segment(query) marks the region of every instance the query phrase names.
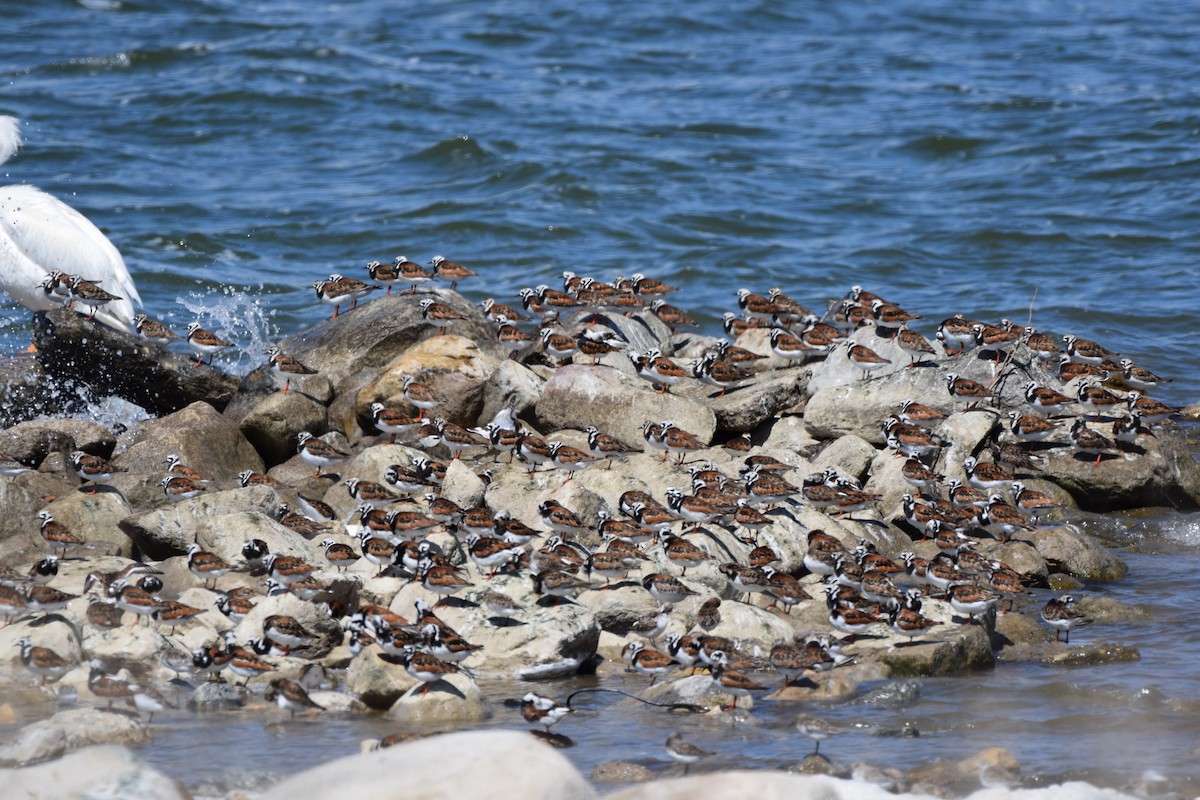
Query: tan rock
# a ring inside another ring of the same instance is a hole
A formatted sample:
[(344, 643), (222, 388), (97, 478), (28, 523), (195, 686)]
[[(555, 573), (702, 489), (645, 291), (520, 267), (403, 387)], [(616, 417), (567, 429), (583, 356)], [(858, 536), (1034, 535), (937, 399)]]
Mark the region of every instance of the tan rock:
[(89, 798), (120, 796), (144, 797), (159, 800), (190, 800), (191, 795), (171, 779), (140, 761), (126, 747), (115, 745), (100, 745), (85, 748), (48, 763), (17, 769), (0, 769), (0, 781), (9, 800), (85, 800)]

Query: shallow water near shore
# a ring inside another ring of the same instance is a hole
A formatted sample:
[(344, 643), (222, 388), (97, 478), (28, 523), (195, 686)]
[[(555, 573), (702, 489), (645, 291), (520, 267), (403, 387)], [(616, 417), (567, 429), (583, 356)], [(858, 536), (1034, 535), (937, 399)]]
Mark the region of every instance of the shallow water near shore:
[[(641, 271), (684, 288), (671, 298), (713, 335), (737, 288), (778, 286), (818, 311), (856, 282), (923, 315), (923, 334), (952, 313), (1025, 322), (1098, 340), (1175, 381), (1154, 394), (1173, 405), (1198, 399), (1195, 144), (1200, 112), (1194, 12), (1173, 3), (1142, 3), (1135, 13), (1103, 4), (851, 2), (814, 10), (777, 4), (464, 2), (407, 8), (372, 1), (316, 11), (309, 3), (105, 2), (12, 4), (0, 12), (5, 112), (22, 116), (28, 145), (2, 169), (4, 181), (36, 183), (88, 214), (124, 252), (149, 312), (180, 329), (194, 318), (240, 344), (216, 364), (239, 375), (261, 364), (268, 343), (325, 317), (307, 284), (334, 271), (362, 277), (366, 261), (445, 254), (485, 276), (460, 287), (469, 298), (512, 302), (520, 286), (559, 283), (562, 270), (607, 277)], [(967, 677), (917, 681), (919, 696), (900, 707), (848, 703), (806, 710), (856, 728), (821, 745), (834, 762), (907, 768), (996, 746), (1013, 751), (1030, 786), (1077, 778), (1120, 788), (1158, 770), (1193, 796), (1199, 792), (1200, 629), (1194, 616), (1200, 516), (1153, 511), (1086, 521), (1131, 567), (1127, 579), (1078, 591), (1147, 607), (1148, 619), (1077, 629), (1072, 639), (1135, 645), (1137, 662), (1075, 668), (1009, 663)], [(297, 718), (267, 711), (160, 715), (139, 756), (203, 796), (262, 786), (396, 730), (376, 717), (326, 716)], [(598, 694), (578, 698), (579, 713), (554, 728), (580, 743), (564, 753), (584, 772), (614, 758), (644, 763), (657, 774), (679, 774), (661, 748), (672, 729), (719, 755), (692, 769), (789, 767), (812, 749), (791, 727), (797, 705), (759, 701), (754, 723), (681, 716)], [(531, 689), (561, 697), (586, 686), (640, 691), (646, 679), (621, 675), (541, 684), (484, 683), (493, 702)], [(0, 353), (29, 344), (27, 311), (0, 306)], [(106, 424), (134, 421), (137, 411), (109, 404), (88, 410)], [(527, 729), (516, 711), (498, 705), (489, 726)], [(880, 736), (908, 727), (920, 737)]]

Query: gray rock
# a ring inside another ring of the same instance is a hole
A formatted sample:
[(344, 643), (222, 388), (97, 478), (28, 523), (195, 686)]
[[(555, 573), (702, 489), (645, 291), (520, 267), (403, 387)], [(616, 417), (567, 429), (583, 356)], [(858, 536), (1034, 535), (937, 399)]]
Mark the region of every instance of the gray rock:
[(1070, 524), (1051, 528), (1040, 528), (1023, 537), (1028, 540), (1048, 563), (1048, 568), (1052, 571), (1063, 572), (1086, 581), (1107, 581), (1118, 580), (1127, 574), (1128, 568), (1122, 561), (1100, 546), (1096, 541)]
[(483, 721), (489, 718), (492, 713), (475, 681), (463, 673), (455, 673), (446, 676), (443, 680), (413, 688), (404, 694), (390, 707), (385, 716), (391, 720), (421, 727), (446, 723), (464, 724)]
[(116, 444), (115, 436), (104, 426), (86, 420), (70, 419), (38, 419), (10, 426), (0, 437), (0, 451), (28, 466), (35, 467), (40, 464), (52, 453), (57, 453), (66, 458), (73, 450), (80, 449), (93, 454), (109, 458)]
[[(94, 494), (74, 492), (55, 500), (44, 508), (53, 514), (54, 520), (61, 523), (86, 542), (88, 555), (103, 554), (131, 557), (132, 552), (132, 541), (118, 526), (119, 522), (130, 514), (131, 508), (120, 493), (109, 491), (98, 491)], [(32, 527), (36, 530), (36, 518)]]
[[(150, 558), (159, 560), (187, 553), (187, 547), (196, 540), (198, 527), (205, 521), (248, 512), (272, 518), (279, 503), (277, 495), (268, 487), (251, 487), (203, 494), (171, 505), (126, 517), (119, 525), (134, 541), (142, 552)], [(228, 546), (224, 550), (232, 557)], [(234, 539), (222, 538), (232, 543)]]
[(129, 335), (88, 321), (73, 311), (62, 308), (35, 316), (34, 343), (38, 349), (38, 359), (49, 377), (85, 385), (97, 396), (114, 395), (136, 404), (155, 415), (169, 414), (196, 402), (204, 402), (222, 410), (237, 392), (238, 380), (210, 366), (194, 367), (194, 360), (181, 353), (172, 352)]
[(173, 780), (138, 760), (130, 749), (116, 745), (99, 745), (84, 748), (52, 762), (24, 768), (0, 770), (0, 785), (5, 786), (5, 796), (11, 800), (96, 800), (103, 798), (124, 796), (152, 798), (156, 800), (190, 800), (191, 796)]
[[(524, 733), (504, 731), (474, 731), (436, 736), (376, 751), (341, 758), (323, 764), (289, 778), (261, 795), (260, 800), (324, 800), (330, 797), (352, 796), (361, 800), (382, 800), (397, 796), (396, 775), (404, 774), (412, 786), (421, 786), (421, 797), (427, 800), (498, 800), (517, 797), (527, 800), (594, 800), (596, 795), (588, 783), (562, 755)], [(451, 762), (456, 768), (445, 769)]]
[(258, 452), (267, 467), (281, 463), (294, 456), (296, 451), (295, 443), (298, 432), (306, 431), (318, 436), (326, 431), (327, 413), (325, 406), (299, 391), (272, 393), (260, 399), (239, 422), (239, 429)]
[(479, 416), (480, 425), (487, 425), (511, 400), (516, 416), (533, 420), (533, 409), (541, 394), (544, 380), (523, 364), (512, 360), (503, 360), (483, 388), (483, 403)]
[(647, 420), (660, 421), (669, 419), (706, 442), (711, 441), (717, 423), (712, 409), (703, 403), (678, 394), (656, 393), (645, 380), (628, 377), (613, 369), (583, 365), (567, 365), (558, 369), (546, 384), (536, 407), (537, 416), (543, 431), (570, 428), (581, 430), (591, 425), (630, 444), (642, 443), (641, 425)]
[[(169, 453), (179, 455), (184, 463), (208, 478), (217, 481), (233, 481), (239, 472), (246, 469), (262, 471), (263, 460), (234, 424), (227, 420), (210, 404), (197, 402), (166, 416), (141, 423), (131, 434), (125, 452), (114, 458), (114, 465), (131, 473), (150, 473), (158, 480), (165, 472), (164, 460)], [(168, 502), (159, 491), (160, 503)], [(113, 485), (122, 486), (118, 480)]]
[(781, 411), (794, 405), (804, 396), (808, 374), (804, 369), (789, 369), (781, 371), (762, 372), (742, 385), (711, 401), (711, 406), (716, 416), (717, 424), (720, 429), (737, 433), (750, 431), (778, 415)]
[(368, 707), (377, 710), (387, 710), (406, 692), (418, 685), (418, 681), (409, 675), (402, 665), (381, 658), (382, 652), (377, 646), (373, 645), (362, 650), (351, 661), (348, 667), (346, 677), (346, 689)]
[(66, 752), (99, 743), (120, 744), (141, 744), (150, 740), (148, 729), (136, 716), (90, 708), (76, 708), (58, 712), (51, 717), (27, 725), (0, 749), (0, 765), (13, 766), (34, 763), (59, 756)]
[[(1141, 454), (1125, 453), (1104, 458), (1099, 464), (1093, 464), (1091, 459), (1074, 453), (1070, 446), (1045, 451), (1050, 460), (1043, 467), (1042, 477), (1061, 486), (1069, 492), (1081, 509), (1100, 512), (1154, 506), (1165, 506), (1185, 510), (1200, 509), (1200, 467), (1187, 444), (1174, 431), (1160, 431), (1158, 438), (1142, 437), (1139, 446), (1145, 451)], [(1112, 438), (1109, 427), (1092, 424), (1093, 428)]]
[(195, 711), (216, 711), (240, 708), (245, 705), (248, 692), (245, 688), (230, 682), (220, 681), (206, 681), (198, 685), (188, 701), (188, 707)]

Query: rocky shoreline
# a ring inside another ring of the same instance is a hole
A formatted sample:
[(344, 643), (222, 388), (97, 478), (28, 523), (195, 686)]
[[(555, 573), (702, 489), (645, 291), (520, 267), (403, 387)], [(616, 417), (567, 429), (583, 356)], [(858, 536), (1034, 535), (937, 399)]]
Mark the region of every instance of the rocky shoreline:
[[(9, 360), (1, 451), (12, 466), (0, 479), (0, 564), (10, 568), (0, 610), (11, 622), (0, 630), (0, 694), (47, 710), (0, 747), (0, 764), (18, 768), (99, 743), (137, 744), (154, 736), (149, 720), (83, 708), (54, 712), (54, 697), (71, 690), (103, 707), (167, 693), (168, 681), (187, 682), (187, 707), (260, 709), (265, 695), (290, 713), (381, 714), (407, 734), (442, 726), (465, 728), (508, 711), (479, 689), (478, 679), (520, 682), (514, 693), (553, 691), (554, 678), (638, 670), (654, 681), (642, 698), (752, 716), (756, 703), (837, 703), (871, 680), (965, 674), (1004, 659), (1079, 664), (1137, 659), (1137, 650), (1104, 641), (1104, 623), (1137, 610), (1086, 596), (1086, 583), (1122, 579), (1126, 566), (1072, 522), (1072, 514), (1149, 506), (1200, 507), (1200, 467), (1170, 424), (1097, 451), (1080, 448), (1068, 429), (1078, 416), (1118, 419), (1132, 388), (1116, 371), (1103, 384), (1121, 406), (1091, 408), (1072, 401), (1048, 411), (1051, 429), (1040, 441), (1019, 443), (1008, 414), (1029, 415), (1028, 382), (1079, 399), (1080, 378), (1067, 381), (1020, 336), (994, 357), (947, 353), (934, 341), (917, 357), (883, 315), (830, 344), (753, 325), (737, 332), (732, 356), (712, 337), (676, 332), (649, 308), (623, 314), (604, 304), (577, 310), (556, 329), (574, 353), (555, 356), (549, 337), (512, 352), (497, 335), (498, 325), (453, 290), (377, 298), (278, 344), (314, 373), (279, 376), (266, 366), (239, 379), (150, 343), (101, 328), (64, 309), (39, 317), (35, 354)], [(146, 408), (153, 417), (117, 433), (83, 419), (39, 416), (63, 401), (52, 387), (68, 378), (84, 397), (117, 394)], [(1077, 612), (1094, 625), (1085, 643), (1059, 644), (1029, 588), (1075, 592)], [(945, 501), (948, 481), (972, 485), (971, 460), (1001, 475), (976, 506)], [(156, 583), (127, 597), (107, 576), (144, 562), (154, 566)], [(64, 554), (39, 584), (72, 595), (38, 603), (25, 577), (50, 551)], [(19, 646), (25, 638), (63, 661), (46, 686)], [(922, 793), (963, 794), (958, 774), (916, 782)], [(76, 477), (80, 452), (112, 468), (99, 484)], [(612, 459), (587, 436), (590, 426), (636, 451)], [(40, 512), (83, 542), (61, 546), (38, 530)], [(437, 329), (419, 303), (431, 298), (454, 315), (447, 332)], [(721, 387), (699, 364), (716, 352), (734, 378)], [(985, 397), (957, 397), (947, 391), (955, 376), (986, 386)], [(1045, 497), (1046, 511), (1023, 507), (1010, 485), (1016, 482)], [(464, 733), (400, 746), (436, 760), (438, 739), (496, 735)], [(947, 565), (949, 582), (932, 589), (920, 569), (927, 562)], [(504, 744), (536, 759), (549, 748), (527, 737)], [(672, 797), (696, 790), (671, 783), (631, 797)], [(935, 417), (903, 419), (904, 400), (926, 405)], [(827, 595), (824, 572), (863, 599)], [(376, 404), (396, 415), (395, 437), (379, 428)], [(628, 648), (631, 641), (666, 659), (663, 670)], [(412, 383), (428, 390), (434, 405), (418, 414)], [(221, 659), (245, 669), (206, 680)], [(113, 626), (95, 623), (114, 604), (124, 611)], [(331, 520), (311, 512), (311, 500), (329, 504)], [(440, 797), (473, 791), (451, 780)], [(595, 796), (580, 778), (577, 793), (546, 796)], [(192, 470), (167, 472), (168, 455)], [(282, 619), (303, 632), (291, 642)], [(138, 617), (135, 600), (158, 612)], [(656, 373), (652, 349), (668, 360)], [(805, 769), (830, 769), (821, 756)], [(918, 467), (937, 477), (915, 481)]]

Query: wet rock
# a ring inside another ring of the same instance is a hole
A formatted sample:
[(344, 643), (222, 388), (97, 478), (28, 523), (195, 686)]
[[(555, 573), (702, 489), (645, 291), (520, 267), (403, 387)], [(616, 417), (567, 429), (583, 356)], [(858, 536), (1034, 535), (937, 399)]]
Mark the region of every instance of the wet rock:
[(1059, 572), (1055, 572), (1048, 575), (1047, 580), (1047, 586), (1055, 591), (1059, 592), (1076, 590), (1082, 587), (1083, 583), (1073, 576)]
[(737, 388), (729, 390), (726, 394), (711, 401), (711, 406), (716, 416), (717, 426), (723, 430), (739, 433), (753, 430), (766, 421), (775, 417), (779, 412), (796, 404), (803, 396), (807, 380), (807, 371), (802, 369), (791, 369), (786, 371), (761, 373)]
[[(1143, 437), (1139, 444), (1146, 451), (1141, 454), (1123, 454), (1105, 458), (1097, 465), (1090, 458), (1076, 457), (1071, 447), (1051, 449), (1048, 462), (1043, 468), (1043, 477), (1060, 485), (1070, 493), (1081, 509), (1099, 512), (1148, 506), (1165, 506), (1185, 510), (1200, 509), (1200, 468), (1187, 445), (1178, 436), (1167, 434), (1155, 438)], [(1112, 435), (1107, 426), (1092, 425), (1107, 436)]]
[(215, 524), (215, 530), (220, 530), (223, 535), (209, 544), (216, 545), (223, 541), (228, 543), (222, 550), (232, 558), (232, 543), (237, 542), (237, 553), (240, 553), (240, 542), (247, 536), (238, 537), (239, 533), (213, 521), (247, 513), (272, 518), (280, 501), (270, 487), (251, 487), (203, 494), (160, 508), (127, 517), (120, 522), (121, 527), (134, 541), (142, 552), (152, 559), (161, 560), (173, 556), (186, 554), (188, 547), (196, 541), (198, 527), (206, 521)]
[[(126, 439), (126, 451), (114, 459), (114, 465), (130, 473), (151, 473), (158, 479), (165, 473), (164, 459), (169, 454), (179, 455), (183, 463), (195, 469), (202, 475), (214, 481), (234, 481), (239, 472), (246, 469), (261, 471), (264, 464), (254, 448), (233, 423), (226, 419), (211, 404), (198, 402), (160, 418), (146, 421), (138, 425)], [(114, 485), (120, 486), (120, 481), (114, 481)]]
[(142, 762), (126, 747), (115, 745), (100, 745), (84, 748), (52, 762), (24, 768), (0, 770), (0, 782), (10, 800), (79, 800), (107, 797), (141, 797), (159, 800), (190, 800), (191, 795), (171, 779)]
[(994, 747), (984, 750), (971, 757), (956, 762), (943, 760), (920, 766), (909, 773), (909, 781), (915, 785), (920, 784), (952, 791), (955, 795), (977, 790), (983, 781), (997, 784), (1006, 783), (1017, 784), (1021, 768), (1012, 753), (1002, 748)]
[[(980, 624), (966, 624), (957, 626), (957, 631), (952, 623), (944, 623), (945, 627), (936, 628), (923, 639), (915, 640), (914, 644), (891, 648), (879, 655), (880, 660), (888, 666), (895, 677), (938, 676), (960, 675), (968, 671), (991, 668), (994, 663), (988, 627)], [(927, 616), (932, 616), (930, 608), (923, 608), (921, 612)]]
[[(698, 674), (682, 677), (662, 679), (638, 693), (641, 698), (655, 703), (696, 705), (709, 710), (728, 705), (734, 700), (733, 696), (725, 692), (716, 690), (711, 676), (707, 674)], [(738, 698), (738, 707), (749, 708), (754, 704), (752, 698)], [(637, 703), (632, 699), (620, 701), (622, 705)]]
[(122, 744), (143, 744), (151, 738), (146, 726), (134, 715), (91, 708), (76, 708), (58, 712), (49, 718), (32, 723), (21, 729), (13, 738), (0, 748), (0, 765), (13, 766), (34, 763), (59, 756), (66, 752), (99, 743)]
[(270, 467), (283, 462), (295, 455), (296, 449), (295, 443), (297, 434), (303, 430), (317, 435), (324, 434), (327, 426), (327, 410), (323, 404), (298, 391), (272, 393), (258, 401), (239, 422), (239, 429), (260, 455), (266, 467)]
[(3, 388), (4, 403), (0, 403), (0, 427), (9, 427), (37, 417), (62, 412), (63, 404), (60, 387), (49, 377), (34, 353), (20, 353), (0, 359), (0, 384)]
[(0, 449), (11, 457), (28, 466), (37, 467), (52, 453), (59, 453), (65, 460), (72, 451), (79, 449), (104, 457), (110, 456), (116, 444), (116, 437), (104, 426), (86, 420), (66, 419), (38, 419), (10, 426), (0, 437)]
[[(1051, 638), (1041, 643), (1015, 645), (1004, 650), (1004, 660), (1008, 661), (1067, 666), (1090, 666), (1104, 664), (1130, 662), (1140, 660), (1140, 653), (1136, 647), (1108, 642), (1079, 642), (1073, 641), (1069, 644), (1058, 643)], [(1075, 630), (1076, 638), (1080, 636), (1080, 632)]]
[(1111, 598), (1093, 595), (1076, 596), (1075, 609), (1093, 623), (1110, 624), (1135, 621), (1143, 621), (1151, 618), (1152, 614), (1148, 608), (1142, 606), (1126, 604)]
[(1062, 525), (1054, 528), (1040, 528), (1024, 536), (1047, 562), (1050, 571), (1060, 571), (1086, 581), (1111, 581), (1120, 579), (1127, 574), (1128, 568), (1122, 561), (1104, 549), (1094, 540), (1071, 525)]
[(368, 707), (379, 710), (387, 710), (406, 692), (418, 685), (418, 681), (409, 675), (401, 664), (381, 658), (382, 652), (377, 646), (373, 645), (362, 651), (352, 659), (347, 670), (346, 681), (346, 688)]
[[(483, 800), (518, 797), (528, 800), (593, 800), (597, 795), (565, 757), (522, 732), (474, 731), (430, 737), (381, 750), (340, 758), (295, 775), (262, 794), (260, 800), (323, 800), (330, 797), (352, 796), (364, 800), (380, 800), (397, 795), (396, 775), (404, 774), (412, 786), (421, 786), (421, 797), (430, 800), (457, 800), (468, 797)], [(455, 769), (446, 769), (446, 764), (455, 764)]]
[(169, 414), (196, 402), (204, 402), (222, 410), (237, 393), (238, 379), (209, 366), (193, 367), (194, 360), (181, 353), (172, 352), (129, 335), (88, 321), (82, 316), (64, 308), (35, 316), (34, 343), (38, 349), (38, 359), (49, 378), (84, 384), (97, 396), (115, 395), (140, 406), (155, 415)]
[(677, 394), (656, 394), (643, 379), (629, 377), (613, 369), (583, 365), (567, 365), (558, 369), (546, 383), (535, 409), (542, 429), (551, 430), (570, 428), (581, 430), (591, 425), (632, 445), (643, 443), (641, 425), (647, 420), (660, 421), (669, 419), (706, 442), (710, 441), (716, 428), (716, 419), (711, 409), (703, 403)]
[(651, 770), (642, 765), (624, 761), (609, 761), (597, 765), (591, 773), (590, 780), (597, 784), (623, 784), (638, 783), (653, 780), (655, 776)]
[(871, 689), (851, 701), (852, 705), (878, 706), (893, 709), (906, 707), (916, 703), (921, 697), (921, 684), (916, 681), (909, 680), (905, 681), (892, 681)]
[(1020, 613), (1011, 612), (998, 616), (992, 639), (993, 647), (998, 650), (998, 660), (1007, 660), (1009, 656), (1008, 650), (1017, 645), (1044, 644), (1047, 638), (1047, 629), (1031, 616)]
[(810, 753), (796, 766), (795, 771), (800, 774), (805, 775), (836, 775), (837, 769), (833, 763), (824, 755), (817, 753)]
[[(394, 721), (421, 727), (443, 723), (454, 723), (459, 724), (483, 721), (491, 716), (492, 712), (475, 681), (463, 673), (453, 673), (436, 682), (412, 688), (401, 696), (384, 715)], [(428, 692), (423, 690), (428, 685)]]
[(244, 688), (225, 681), (206, 681), (198, 685), (187, 702), (189, 708), (195, 711), (216, 711), (240, 708), (245, 705), (248, 693)]

